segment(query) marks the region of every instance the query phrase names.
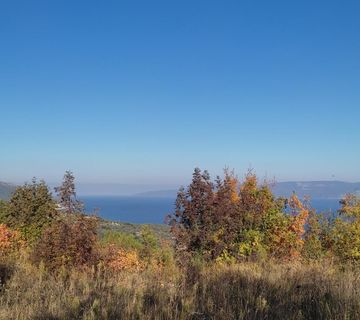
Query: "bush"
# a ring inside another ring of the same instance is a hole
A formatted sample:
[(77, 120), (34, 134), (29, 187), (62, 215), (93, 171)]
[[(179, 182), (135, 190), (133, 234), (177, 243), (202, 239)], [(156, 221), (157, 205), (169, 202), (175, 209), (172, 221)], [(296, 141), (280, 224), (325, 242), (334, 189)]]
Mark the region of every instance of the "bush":
[(62, 266), (71, 267), (82, 267), (96, 264), (98, 257), (96, 252), (97, 228), (97, 222), (95, 218), (83, 215), (76, 215), (74, 216), (61, 219), (54, 222), (44, 231), (40, 239), (36, 244), (32, 253), (32, 261), (37, 264), (44, 263), (45, 267), (52, 271), (57, 270)]
[(21, 237), (21, 234), (17, 231), (12, 230), (5, 225), (4, 224), (0, 224), (0, 261), (8, 257), (13, 254), (17, 254), (22, 246), (24, 245), (24, 242)]

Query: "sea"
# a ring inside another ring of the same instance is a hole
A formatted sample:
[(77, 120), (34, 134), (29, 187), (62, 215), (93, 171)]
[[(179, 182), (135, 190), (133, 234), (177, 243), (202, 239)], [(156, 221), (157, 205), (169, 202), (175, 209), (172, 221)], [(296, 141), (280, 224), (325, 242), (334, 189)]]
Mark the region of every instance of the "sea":
[[(127, 196), (82, 196), (80, 199), (84, 202), (86, 212), (91, 213), (96, 212), (98, 216), (107, 220), (132, 223), (145, 224), (161, 224), (165, 223), (165, 217), (169, 214), (174, 211), (175, 199), (168, 197), (149, 197)], [(338, 199), (312, 199), (310, 203), (312, 208), (316, 209), (319, 212), (325, 212), (330, 216), (335, 216), (340, 207)]]

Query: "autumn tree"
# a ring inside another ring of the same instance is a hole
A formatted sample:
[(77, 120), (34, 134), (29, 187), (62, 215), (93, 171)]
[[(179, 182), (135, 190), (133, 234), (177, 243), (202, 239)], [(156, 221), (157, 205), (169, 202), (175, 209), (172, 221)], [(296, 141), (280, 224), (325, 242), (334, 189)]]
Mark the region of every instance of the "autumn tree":
[(216, 184), (216, 204), (215, 208), (218, 221), (222, 221), (218, 225), (217, 229), (218, 231), (215, 238), (219, 244), (219, 234), (223, 241), (220, 241), (221, 246), (215, 244), (214, 248), (223, 248), (222, 253), (219, 250), (212, 255), (226, 260), (230, 258), (237, 260), (252, 257), (267, 256), (271, 247), (271, 240), (273, 233), (274, 226), (281, 224), (281, 220), (286, 220), (284, 213), (285, 201), (281, 198), (276, 198), (271, 191), (269, 185), (265, 182), (260, 184), (255, 174), (250, 169), (241, 183), (232, 171), (225, 170), (223, 179), (218, 178)]
[(309, 210), (305, 204), (294, 194), (290, 198), (288, 202), (290, 213), (278, 216), (276, 222), (270, 230), (271, 231), (270, 240), (271, 252), (274, 257), (290, 260), (299, 258), (303, 249), (304, 243), (305, 226), (309, 215)]
[(211, 232), (213, 217), (213, 201), (214, 199), (213, 184), (207, 171), (202, 172), (198, 167), (194, 171), (192, 181), (188, 188), (180, 188), (176, 201), (175, 212), (170, 218), (170, 224), (176, 240), (178, 252), (188, 253), (203, 252), (209, 250), (209, 235)]
[(59, 199), (58, 201), (61, 207), (66, 214), (70, 214), (79, 213), (83, 212), (84, 206), (82, 202), (78, 200), (76, 194), (75, 181), (75, 177), (71, 171), (66, 171), (64, 175), (62, 185), (54, 189)]
[(216, 177), (215, 186), (213, 208), (214, 212), (213, 217), (213, 234), (211, 238), (211, 249), (212, 257), (215, 258), (220, 255), (223, 251), (227, 249), (229, 243), (233, 243), (237, 236), (237, 231), (241, 223), (242, 222), (238, 219), (239, 207), (239, 187), (240, 189), (239, 181), (234, 172), (226, 169), (224, 171), (224, 178)]
[[(247, 173), (242, 184), (234, 173), (228, 170), (224, 171), (224, 178), (217, 177), (216, 182), (212, 183), (207, 172), (202, 173), (199, 169), (195, 169), (192, 182), (187, 189), (181, 188), (178, 194), (175, 211), (170, 220), (173, 234), (176, 240), (177, 253), (186, 253), (191, 255), (198, 254), (207, 259), (234, 260), (264, 257), (268, 255), (278, 258), (286, 258), (291, 259), (299, 256), (303, 246), (304, 227), (308, 217), (308, 210), (295, 195), (288, 201), (282, 198), (276, 198), (267, 183), (259, 184), (255, 174), (251, 170)], [(286, 213), (286, 203), (289, 203), (291, 214)]]

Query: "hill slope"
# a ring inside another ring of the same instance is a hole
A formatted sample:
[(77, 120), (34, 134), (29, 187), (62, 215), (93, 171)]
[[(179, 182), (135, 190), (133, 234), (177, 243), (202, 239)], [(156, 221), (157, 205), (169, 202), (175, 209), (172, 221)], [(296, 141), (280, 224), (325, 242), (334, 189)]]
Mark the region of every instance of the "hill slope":
[(15, 190), (16, 186), (8, 183), (2, 182), (0, 182), (0, 200), (8, 200), (10, 197), (12, 192)]
[[(294, 191), (299, 197), (309, 196), (314, 199), (338, 199), (342, 198), (344, 194), (349, 193), (356, 193), (360, 194), (360, 183), (354, 183), (338, 181), (292, 181), (288, 182), (278, 182), (271, 186), (274, 193), (278, 196), (282, 196), (289, 197)], [(154, 191), (136, 194), (135, 196), (140, 197), (168, 197), (175, 198), (178, 190), (161, 190), (159, 191)]]
[(353, 183), (338, 181), (309, 181), (299, 182), (293, 181), (295, 182), (284, 182), (276, 183), (272, 188), (274, 193), (279, 196), (284, 196), (288, 197), (294, 192), (301, 197), (305, 196), (309, 196), (314, 199), (338, 199), (342, 198), (345, 194), (350, 193), (356, 193), (360, 194), (360, 183)]
[(101, 219), (100, 221), (99, 232), (102, 236), (106, 231), (110, 231), (119, 232), (130, 234), (137, 236), (140, 233), (143, 226), (149, 226), (150, 228), (159, 239), (166, 240), (171, 240), (170, 230), (170, 226), (163, 224), (135, 224), (131, 223), (119, 222), (109, 221)]

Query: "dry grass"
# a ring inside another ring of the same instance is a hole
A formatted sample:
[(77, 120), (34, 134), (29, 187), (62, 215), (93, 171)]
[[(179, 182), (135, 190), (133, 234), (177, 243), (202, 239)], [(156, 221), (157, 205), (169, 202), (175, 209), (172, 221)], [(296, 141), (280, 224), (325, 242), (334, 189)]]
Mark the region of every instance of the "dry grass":
[(360, 286), (359, 273), (353, 270), (341, 271), (330, 265), (270, 264), (257, 264), (247, 263), (228, 266), (214, 265), (191, 269), (179, 276), (149, 270), (138, 274), (130, 273), (111, 273), (98, 270), (70, 271), (63, 270), (56, 276), (48, 273), (42, 268), (37, 268), (24, 262), (17, 264), (11, 277), (3, 287), (0, 296), (0, 319), (186, 319), (360, 319)]

